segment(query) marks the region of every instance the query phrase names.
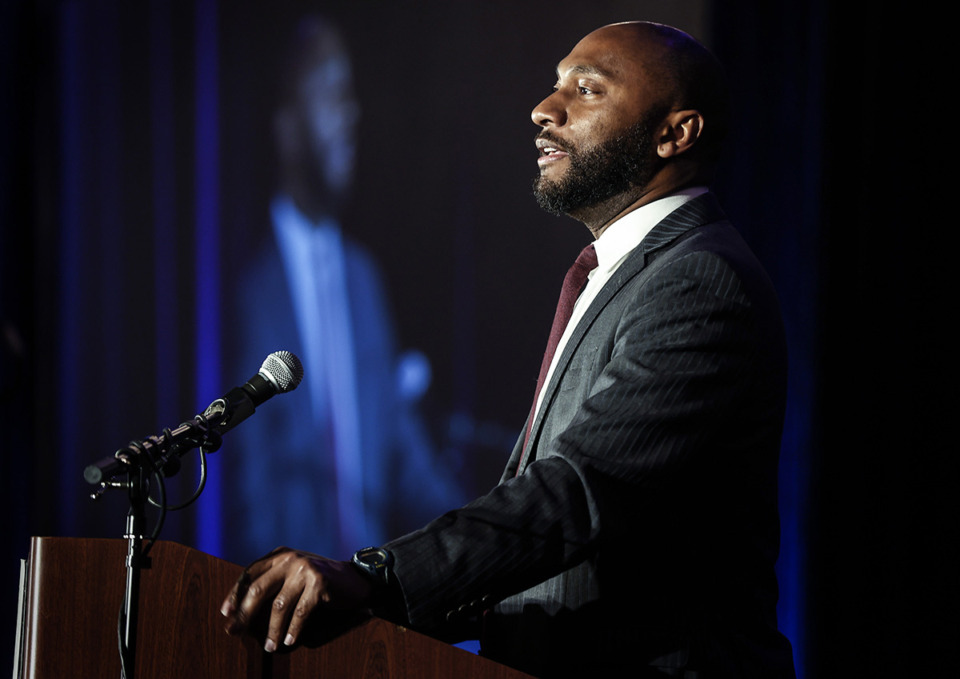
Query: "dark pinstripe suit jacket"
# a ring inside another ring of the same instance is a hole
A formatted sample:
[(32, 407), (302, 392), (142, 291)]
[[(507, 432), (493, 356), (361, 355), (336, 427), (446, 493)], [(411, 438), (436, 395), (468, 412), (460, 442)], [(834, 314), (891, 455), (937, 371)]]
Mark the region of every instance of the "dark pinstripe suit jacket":
[(388, 545), (396, 559), (395, 572), (403, 591), (409, 625), (442, 636), (457, 619), (497, 603), (483, 618), (483, 654), (540, 676), (640, 676), (661, 667), (678, 676), (793, 676), (790, 645), (775, 629), (776, 582), (773, 568), (778, 549), (776, 476), (786, 388), (785, 345), (778, 306), (769, 279), (709, 193), (680, 207), (658, 224), (628, 257), (592, 304), (563, 351), (533, 428), (525, 463), (516, 475), (523, 435), (511, 456), (501, 483), (485, 496)]

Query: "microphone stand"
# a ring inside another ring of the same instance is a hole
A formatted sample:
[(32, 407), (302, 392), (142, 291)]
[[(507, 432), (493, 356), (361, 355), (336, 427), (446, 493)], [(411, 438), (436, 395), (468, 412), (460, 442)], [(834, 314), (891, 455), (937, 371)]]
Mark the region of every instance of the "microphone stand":
[[(192, 503), (203, 490), (206, 478), (206, 453), (218, 450), (222, 442), (222, 434), (252, 415), (256, 407), (276, 393), (290, 391), (298, 385), (304, 373), (298, 358), (289, 352), (275, 352), (267, 357), (257, 374), (241, 387), (234, 388), (223, 397), (210, 404), (204, 412), (173, 430), (165, 429), (162, 434), (131, 443), (111, 456), (86, 467), (83, 478), (100, 488), (90, 496), (96, 500), (109, 488), (126, 488), (130, 502), (124, 536), (128, 541), (125, 593), (118, 626), (122, 679), (133, 679), (135, 673), (139, 593), (141, 569), (150, 567), (149, 553), (159, 534), (167, 510), (181, 509)], [(182, 504), (168, 507), (163, 477), (176, 474), (180, 467), (180, 456), (194, 448), (200, 449), (200, 481), (192, 497)], [(147, 545), (143, 546), (146, 520), (145, 511), (147, 501), (160, 508), (159, 518)], [(149, 498), (149, 476), (155, 476), (158, 485), (159, 503)], [(126, 481), (114, 481), (120, 475), (126, 475)]]
[(126, 559), (126, 584), (120, 623), (118, 632), (122, 679), (133, 679), (135, 672), (140, 580), (141, 570), (150, 566), (149, 556), (143, 555), (142, 544), (145, 527), (145, 508), (147, 495), (146, 480), (142, 466), (139, 465), (128, 473), (128, 494), (130, 505), (126, 520), (126, 537), (128, 541), (128, 547)]
[[(124, 537), (129, 542), (125, 560), (126, 576), (124, 597), (118, 624), (118, 637), (121, 666), (121, 679), (134, 679), (136, 668), (136, 656), (141, 570), (150, 567), (149, 551), (162, 525), (162, 514), (150, 543), (144, 551), (143, 542), (146, 531), (146, 505), (149, 500), (149, 475), (158, 475), (161, 513), (167, 508), (161, 475), (172, 476), (180, 469), (179, 457), (196, 446), (211, 453), (220, 447), (221, 437), (217, 425), (226, 422), (232, 414), (232, 404), (220, 398), (192, 422), (182, 424), (175, 430), (165, 429), (162, 435), (132, 442), (128, 447), (87, 467), (84, 472), (85, 479), (92, 484), (99, 484), (99, 489), (90, 496), (96, 500), (108, 489), (126, 489), (129, 501)], [(112, 479), (124, 473), (127, 479), (121, 482)], [(202, 484), (193, 497), (197, 498), (202, 488)]]

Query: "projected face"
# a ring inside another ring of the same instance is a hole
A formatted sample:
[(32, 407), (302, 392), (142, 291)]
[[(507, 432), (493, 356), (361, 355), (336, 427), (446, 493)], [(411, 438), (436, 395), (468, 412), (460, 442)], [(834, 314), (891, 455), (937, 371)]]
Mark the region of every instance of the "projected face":
[(356, 152), (355, 131), (359, 116), (359, 106), (354, 93), (351, 66), (346, 54), (339, 53), (317, 63), (301, 80), (299, 92), (302, 119), (305, 129), (305, 141), (331, 193), (340, 193), (347, 189), (353, 178)]
[(356, 131), (360, 109), (354, 88), (352, 66), (344, 44), (338, 32), (325, 22), (313, 21), (304, 24), (296, 37), (284, 72), (280, 75), (284, 84), (281, 103), (275, 115), (275, 132), (282, 172), (281, 183), (283, 189), (292, 195), (301, 208), (313, 213), (335, 213), (353, 180), (356, 158)]

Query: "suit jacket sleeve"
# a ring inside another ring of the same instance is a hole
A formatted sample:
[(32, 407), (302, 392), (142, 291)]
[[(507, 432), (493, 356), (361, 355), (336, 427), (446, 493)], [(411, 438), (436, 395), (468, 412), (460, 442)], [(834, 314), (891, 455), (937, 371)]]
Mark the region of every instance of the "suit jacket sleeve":
[[(685, 552), (680, 559), (696, 559), (724, 526), (752, 524), (737, 530), (743, 543), (733, 551), (762, 552), (764, 562), (776, 557), (775, 527), (751, 525), (775, 512), (775, 479), (785, 385), (783, 350), (778, 311), (768, 282), (728, 223), (688, 230), (657, 251), (635, 251), (591, 308), (562, 357), (562, 370), (550, 386), (530, 444), (535, 446), (530, 464), (482, 497), (387, 545), (394, 553), (409, 624), (427, 631), (441, 630), (448, 612), (487, 596), (500, 599), (532, 588), (604, 552), (611, 553), (624, 543)], [(618, 595), (630, 597), (632, 587), (650, 587), (649, 577), (644, 584), (620, 583)]]

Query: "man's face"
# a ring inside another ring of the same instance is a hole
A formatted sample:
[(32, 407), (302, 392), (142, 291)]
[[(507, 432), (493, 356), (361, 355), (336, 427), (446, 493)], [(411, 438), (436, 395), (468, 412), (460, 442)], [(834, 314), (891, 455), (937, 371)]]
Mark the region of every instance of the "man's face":
[(547, 131), (541, 132), (537, 139), (546, 155), (554, 155), (553, 149), (562, 148), (569, 166), (556, 179), (542, 172), (534, 180), (534, 195), (541, 208), (558, 215), (575, 213), (582, 208), (594, 206), (635, 186), (644, 186), (659, 166), (651, 151), (653, 130), (657, 120), (644, 119), (631, 126), (620, 134), (601, 141), (591, 148), (585, 149), (571, 142), (557, 145), (555, 136)]
[(611, 25), (585, 37), (557, 67), (558, 79), (553, 93), (534, 109), (531, 117), (542, 129), (537, 138), (539, 174), (534, 183), (534, 193), (542, 207), (555, 213), (574, 214), (637, 186), (644, 187), (660, 166), (653, 148), (655, 130), (668, 110), (661, 89), (641, 65), (648, 56), (631, 32)]

